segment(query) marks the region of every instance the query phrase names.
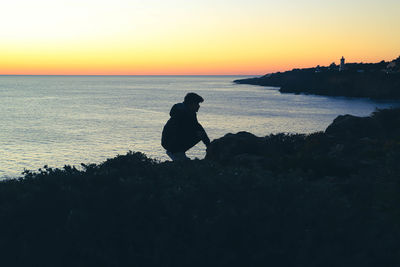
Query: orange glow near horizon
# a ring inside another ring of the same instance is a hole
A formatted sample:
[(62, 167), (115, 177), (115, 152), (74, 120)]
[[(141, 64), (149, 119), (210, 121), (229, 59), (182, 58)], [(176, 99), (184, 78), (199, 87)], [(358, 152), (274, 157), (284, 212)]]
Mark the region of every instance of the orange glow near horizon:
[(400, 55), (400, 38), (395, 28), (387, 25), (400, 25), (400, 1), (384, 0), (378, 3), (371, 0), (355, 0), (351, 3), (341, 0), (330, 3), (323, 3), (313, 0), (301, 0), (295, 3), (288, 0), (273, 3), (257, 0), (245, 4), (235, 0), (229, 2), (204, 0), (200, 3), (189, 3), (179, 0), (149, 0), (145, 2), (136, 0), (118, 0), (113, 6), (104, 0), (88, 0), (84, 3), (76, 0), (63, 1), (38, 0), (33, 3), (27, 0), (20, 0), (2, 5), (3, 15), (0, 19), (0, 32), (2, 39), (0, 46), (0, 75), (261, 75), (272, 72), (316, 66), (326, 66), (333, 62), (339, 63), (339, 59), (344, 56), (347, 62), (375, 62), (393, 60)]

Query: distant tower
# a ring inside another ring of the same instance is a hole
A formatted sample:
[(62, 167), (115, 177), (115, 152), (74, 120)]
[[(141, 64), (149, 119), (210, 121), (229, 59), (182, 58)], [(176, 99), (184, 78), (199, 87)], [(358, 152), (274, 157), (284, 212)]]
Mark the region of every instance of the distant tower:
[(345, 68), (345, 59), (342, 55), (341, 61), (340, 59), (340, 64), (339, 71), (343, 71)]

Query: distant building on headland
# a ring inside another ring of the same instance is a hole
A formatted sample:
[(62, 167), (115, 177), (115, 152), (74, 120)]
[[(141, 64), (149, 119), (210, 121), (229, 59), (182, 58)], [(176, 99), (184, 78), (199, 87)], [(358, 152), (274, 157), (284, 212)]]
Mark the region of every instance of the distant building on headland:
[(329, 70), (333, 71), (337, 70), (337, 64), (336, 66), (335, 62), (332, 62), (329, 67)]
[(400, 55), (398, 58), (390, 62), (389, 63), (384, 71), (389, 74), (389, 73), (393, 73), (400, 72)]
[(394, 60), (390, 62), (387, 66), (387, 68), (395, 68), (396, 66), (396, 61)]
[(345, 68), (345, 59), (342, 55), (342, 57), (340, 61), (339, 71), (343, 71)]
[[(365, 73), (384, 72), (388, 74), (400, 73), (400, 55), (397, 59), (387, 62), (383, 60), (377, 63), (346, 63), (343, 55), (340, 60), (340, 64), (338, 66), (334, 61), (328, 66), (322, 66), (318, 65), (315, 67), (313, 69), (315, 73), (333, 72), (358, 73)], [(301, 71), (301, 69), (292, 69), (297, 71)]]

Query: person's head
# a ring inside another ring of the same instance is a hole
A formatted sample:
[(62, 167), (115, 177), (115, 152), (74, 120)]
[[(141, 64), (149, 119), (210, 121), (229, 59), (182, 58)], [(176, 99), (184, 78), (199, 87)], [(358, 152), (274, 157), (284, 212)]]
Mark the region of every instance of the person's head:
[(191, 93), (193, 92), (186, 94), (185, 98), (184, 99), (184, 103), (191, 111), (196, 112), (199, 110), (200, 105), (204, 100), (202, 97), (195, 93)]

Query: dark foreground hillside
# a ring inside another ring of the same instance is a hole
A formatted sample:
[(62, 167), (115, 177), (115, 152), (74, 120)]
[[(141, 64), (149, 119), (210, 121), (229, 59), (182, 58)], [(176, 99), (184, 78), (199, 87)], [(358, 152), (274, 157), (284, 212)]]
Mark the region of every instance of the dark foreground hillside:
[(309, 135), (273, 135), (261, 138), (245, 133), (226, 136), (213, 142), (206, 159), (179, 163), (157, 162), (140, 153), (131, 153), (108, 160), (100, 165), (85, 165), (83, 170), (67, 167), (61, 170), (46, 168), (34, 173), (28, 171), (23, 179), (0, 182), (0, 258), (2, 266), (361, 266), (400, 266), (400, 110), (379, 111), (369, 118), (346, 116), (338, 117), (326, 132)]

